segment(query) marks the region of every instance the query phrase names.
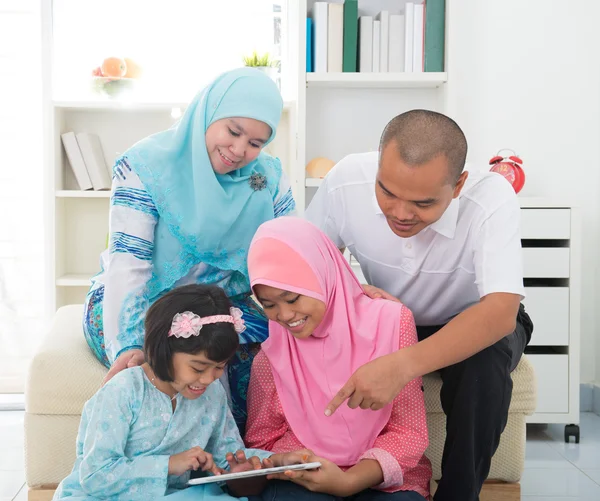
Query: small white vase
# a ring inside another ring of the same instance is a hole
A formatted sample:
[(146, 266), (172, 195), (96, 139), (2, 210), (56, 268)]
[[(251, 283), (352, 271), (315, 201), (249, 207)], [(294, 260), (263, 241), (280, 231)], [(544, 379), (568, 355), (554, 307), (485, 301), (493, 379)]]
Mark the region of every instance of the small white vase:
[(275, 81), (277, 80), (278, 70), (279, 69), (275, 67), (265, 66), (262, 66), (258, 67), (254, 67), (258, 70), (261, 71)]

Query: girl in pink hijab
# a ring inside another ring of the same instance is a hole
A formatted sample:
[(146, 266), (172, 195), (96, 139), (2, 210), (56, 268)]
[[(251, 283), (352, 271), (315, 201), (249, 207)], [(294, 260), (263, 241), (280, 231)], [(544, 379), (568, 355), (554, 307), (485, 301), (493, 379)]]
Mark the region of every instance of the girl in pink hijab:
[(326, 406), (355, 370), (369, 361), (417, 342), (415, 323), (409, 309), (399, 303), (367, 297), (346, 260), (327, 236), (309, 222), (298, 218), (283, 217), (265, 223), (258, 229), (250, 248), (248, 262), (252, 289), (269, 319), (269, 336), (253, 363), (248, 396), (247, 446), (280, 453), (306, 448), (309, 461), (321, 461), (322, 467), (317, 470), (285, 473), (276, 477), (262, 494), (264, 500), (340, 500), (422, 501), (429, 496), (430, 464), (424, 453), (428, 445), (425, 407), (421, 379), (412, 380), (391, 404), (379, 411), (352, 409), (344, 405), (328, 418), (324, 413)]

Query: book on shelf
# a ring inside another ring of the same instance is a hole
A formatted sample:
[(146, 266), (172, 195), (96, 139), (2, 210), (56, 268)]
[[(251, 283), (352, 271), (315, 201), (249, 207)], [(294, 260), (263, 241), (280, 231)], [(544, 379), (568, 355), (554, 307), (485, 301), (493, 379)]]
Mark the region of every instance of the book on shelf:
[(359, 33), (359, 41), (360, 45), (359, 56), (359, 70), (361, 73), (373, 71), (373, 27), (374, 21), (372, 16), (360, 16), (359, 23), (360, 28)]
[(81, 190), (89, 190), (94, 189), (89, 175), (80, 149), (75, 134), (72, 132), (67, 132), (60, 135), (62, 142), (68, 160), (78, 185)]
[(381, 23), (377, 20), (373, 20), (373, 32), (372, 55), (372, 70), (375, 74), (380, 72), (380, 46), (381, 40), (380, 36), (381, 30)]
[(357, 72), (357, 66), (358, 34), (358, 0), (346, 0), (343, 6), (343, 72)]
[(314, 72), (328, 72), (328, 47), (328, 6), (327, 2), (315, 2), (313, 8), (313, 56)]
[(311, 17), (307, 17), (306, 22), (306, 72), (309, 73), (314, 71), (313, 66), (313, 21)]
[(429, 72), (444, 72), (445, 22), (445, 0), (427, 0), (425, 6), (424, 50), (424, 71)]
[(343, 34), (344, 12), (344, 5), (340, 4), (328, 3), (328, 34), (327, 41), (328, 45), (327, 68), (327, 72), (342, 72), (343, 68)]
[(424, 28), (424, 4), (415, 4), (414, 9), (414, 30), (413, 37), (414, 35), (413, 44), (413, 72), (423, 72)]
[(380, 72), (389, 72), (389, 11), (382, 11), (378, 14), (377, 19), (380, 24), (380, 33), (379, 42), (380, 46), (379, 51), (380, 58), (379, 69)]
[(82, 132), (75, 135), (84, 160), (86, 168), (92, 183), (94, 190), (109, 190), (111, 187), (111, 177), (105, 159), (99, 137), (95, 134)]
[(368, 72), (387, 73), (435, 71), (444, 72), (445, 0), (421, 0), (409, 1), (399, 8), (383, 10), (376, 15), (359, 15), (358, 0), (346, 0), (342, 3), (318, 1), (314, 3), (311, 21), (307, 20), (307, 71), (324, 72)]
[(390, 72), (404, 72), (405, 44), (405, 22), (403, 13), (396, 15), (390, 15), (389, 22), (389, 37), (388, 60), (388, 68)]
[(405, 57), (404, 72), (413, 72), (414, 44), (414, 3), (408, 2), (405, 6)]

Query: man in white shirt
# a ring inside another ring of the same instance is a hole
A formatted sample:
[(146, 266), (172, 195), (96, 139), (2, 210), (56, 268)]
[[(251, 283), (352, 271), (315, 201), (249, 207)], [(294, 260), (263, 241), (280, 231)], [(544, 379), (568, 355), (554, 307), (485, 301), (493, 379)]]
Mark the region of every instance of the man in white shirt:
[(489, 471), (490, 463), (506, 423), (512, 390), (511, 372), (516, 366), (530, 338), (533, 327), (520, 302), (524, 295), (520, 237), (520, 209), (514, 190), (500, 175), (489, 173), (474, 175), (464, 171), (467, 148), (465, 136), (456, 123), (442, 114), (414, 109), (395, 118), (385, 127), (378, 152), (350, 155), (339, 162), (326, 177), (306, 213), (306, 217), (322, 229), (341, 248), (347, 248), (358, 261), (369, 284), (365, 289), (371, 297), (397, 298), (410, 308), (416, 321), (419, 343), (373, 361), (357, 370), (328, 407), (326, 414), (333, 413), (346, 399), (350, 407), (378, 409), (391, 402), (410, 380), (440, 369), (443, 384), (440, 401), (447, 416), (447, 435), (442, 464), (442, 477), (435, 496), (436, 501), (476, 501)]

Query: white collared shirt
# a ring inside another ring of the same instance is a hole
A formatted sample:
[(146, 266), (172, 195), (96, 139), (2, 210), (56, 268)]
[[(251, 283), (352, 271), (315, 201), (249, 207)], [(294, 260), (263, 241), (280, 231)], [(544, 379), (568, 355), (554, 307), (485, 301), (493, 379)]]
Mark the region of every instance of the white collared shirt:
[(492, 173), (470, 173), (459, 197), (453, 200), (439, 220), (410, 238), (401, 238), (392, 232), (376, 200), (375, 193), (375, 180), (378, 167), (378, 152), (349, 155), (341, 160), (327, 175), (308, 208), (305, 217), (323, 230), (338, 247), (347, 247), (357, 260), (368, 283), (385, 290), (397, 297), (412, 310), (417, 325), (442, 325), (490, 293), (504, 292), (524, 296), (521, 243), (520, 238), (520, 208), (514, 190), (500, 175)]

